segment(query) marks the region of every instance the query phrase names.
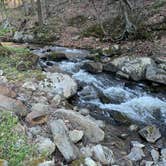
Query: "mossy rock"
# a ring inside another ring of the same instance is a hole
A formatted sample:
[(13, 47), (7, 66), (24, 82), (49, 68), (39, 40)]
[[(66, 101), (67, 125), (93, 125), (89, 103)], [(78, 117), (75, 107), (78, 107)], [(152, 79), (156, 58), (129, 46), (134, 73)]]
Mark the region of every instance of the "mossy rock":
[(78, 159), (73, 161), (71, 165), (72, 166), (79, 166), (84, 165), (85, 162), (83, 157), (82, 157)]
[(67, 58), (65, 54), (64, 53), (56, 52), (51, 52), (48, 58), (49, 60), (54, 61), (66, 60)]

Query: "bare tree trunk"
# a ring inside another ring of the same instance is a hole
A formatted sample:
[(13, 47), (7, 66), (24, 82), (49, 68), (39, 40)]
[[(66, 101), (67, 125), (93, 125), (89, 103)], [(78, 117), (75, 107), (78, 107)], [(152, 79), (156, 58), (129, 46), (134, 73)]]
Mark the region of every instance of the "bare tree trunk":
[(95, 0), (90, 0), (90, 2), (91, 2), (96, 13), (97, 20), (101, 29), (102, 30), (104, 35), (107, 36), (107, 34), (104, 28), (100, 15), (98, 12), (95, 2)]
[(27, 1), (26, 0), (22, 0), (22, 3), (24, 8), (24, 12), (25, 16), (29, 15), (28, 6), (27, 5)]
[(120, 4), (122, 11), (122, 13), (124, 17), (125, 23), (125, 28), (122, 34), (119, 38), (119, 40), (122, 40), (128, 37), (129, 34), (131, 34), (135, 33), (137, 28), (136, 27), (131, 21), (129, 18), (129, 15), (128, 10), (130, 11), (132, 10), (132, 6), (130, 2), (127, 0), (120, 0)]
[(49, 15), (49, 5), (48, 0), (44, 0), (44, 4), (46, 17), (47, 19)]
[(35, 12), (35, 1), (33, 0), (31, 0), (31, 4), (32, 8), (31, 7), (32, 11), (32, 16)]
[(37, 0), (37, 7), (38, 19), (39, 25), (42, 26), (43, 24), (43, 19), (42, 10), (41, 1), (39, 0)]

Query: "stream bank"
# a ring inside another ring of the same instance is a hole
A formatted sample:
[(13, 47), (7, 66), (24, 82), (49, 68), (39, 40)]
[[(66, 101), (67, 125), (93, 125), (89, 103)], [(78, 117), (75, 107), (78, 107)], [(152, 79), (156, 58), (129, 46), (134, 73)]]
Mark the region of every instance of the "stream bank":
[[(165, 123), (166, 99), (165, 93), (162, 88), (158, 91), (152, 92), (146, 84), (138, 83), (117, 77), (113, 74), (108, 73), (104, 73), (98, 65), (100, 62), (93, 61), (94, 56), (89, 55), (89, 51), (57, 47), (49, 47), (30, 49), (34, 54), (39, 56), (39, 63), (45, 77), (41, 80), (31, 79), (28, 78), (17, 83), (3, 83), (1, 89), (1, 100), (3, 103), (0, 108), (5, 108), (14, 112), (24, 120), (20, 123), (26, 130), (28, 137), (33, 143), (37, 143), (38, 147), (37, 149), (41, 154), (47, 150), (46, 161), (51, 157), (50, 165), (65, 165), (66, 163), (78, 166), (82, 164), (88, 165), (113, 165), (114, 162), (117, 165), (144, 165), (149, 163), (154, 164), (165, 165), (165, 132), (160, 129), (164, 129)], [(92, 71), (100, 71), (96, 73), (90, 71), (85, 64), (92, 63), (98, 64)], [(5, 73), (2, 72), (1, 77), (5, 78)], [(15, 103), (15, 108), (13, 105), (8, 103)], [(62, 141), (58, 142), (58, 137)], [(53, 149), (56, 146), (58, 150)], [(148, 125), (150, 127), (143, 128)]]

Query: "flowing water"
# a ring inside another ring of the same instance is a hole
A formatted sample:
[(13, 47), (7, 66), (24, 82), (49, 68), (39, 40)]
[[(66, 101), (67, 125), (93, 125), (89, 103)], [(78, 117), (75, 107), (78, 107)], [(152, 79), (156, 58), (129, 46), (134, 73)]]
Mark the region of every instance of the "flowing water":
[[(66, 72), (72, 76), (78, 83), (79, 87), (79, 92), (78, 90), (77, 96), (74, 100), (74, 104), (78, 106), (85, 107), (89, 108), (93, 110), (99, 110), (98, 113), (101, 116), (108, 119), (111, 118), (111, 112), (116, 111), (123, 113), (128, 117), (133, 120), (146, 123), (150, 123), (152, 122), (158, 124), (166, 124), (166, 94), (164, 89), (154, 93), (150, 92), (148, 87), (146, 85), (139, 83), (134, 83), (125, 81), (115, 77), (109, 74), (104, 73), (96, 74), (91, 74), (87, 72), (81, 68), (85, 62), (90, 61), (86, 57), (89, 51), (84, 50), (70, 49), (62, 47), (50, 47), (49, 50), (65, 53), (70, 59), (59, 62), (51, 62), (49, 63), (46, 61), (42, 63), (58, 66), (62, 70)], [(46, 52), (41, 49), (37, 49), (37, 50), (32, 51), (40, 56)], [(103, 97), (107, 99), (107, 101), (103, 101)]]

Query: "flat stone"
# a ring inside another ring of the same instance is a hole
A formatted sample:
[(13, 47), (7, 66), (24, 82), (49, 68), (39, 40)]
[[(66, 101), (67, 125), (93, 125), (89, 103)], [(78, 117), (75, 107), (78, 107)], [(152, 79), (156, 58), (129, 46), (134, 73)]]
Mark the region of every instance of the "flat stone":
[(152, 149), (150, 153), (151, 153), (152, 158), (154, 162), (157, 162), (159, 159), (159, 152), (154, 149)]
[(84, 134), (84, 132), (79, 130), (72, 130), (74, 131), (69, 131), (69, 136), (72, 142), (76, 143), (80, 141), (82, 138)]
[(87, 117), (81, 115), (80, 113), (72, 111), (72, 110), (59, 109), (57, 110), (56, 110), (55, 114), (57, 118), (65, 119), (71, 121), (69, 122), (73, 124), (73, 125), (81, 127), (81, 128), (84, 132), (85, 136), (92, 142), (98, 142), (103, 140), (104, 138), (104, 131), (98, 127), (98, 125), (91, 119)]
[(26, 118), (26, 121), (32, 126), (43, 124), (47, 122), (48, 117), (48, 113), (44, 111), (34, 111), (30, 113), (29, 113)]
[(94, 156), (95, 159), (105, 165), (109, 165), (114, 163), (115, 162), (114, 157), (114, 155), (111, 149), (108, 148), (99, 144), (95, 146), (92, 148), (92, 149)]
[(4, 85), (0, 85), (0, 95), (9, 96), (7, 97), (15, 98), (17, 95), (12, 89)]
[(159, 130), (155, 125), (150, 125), (152, 126), (148, 126), (144, 128), (139, 131), (139, 134), (149, 142), (151, 143), (155, 143), (161, 136), (161, 134)]
[(85, 166), (97, 166), (96, 162), (89, 157), (85, 158)]
[(58, 149), (66, 160), (68, 161), (72, 161), (72, 160), (76, 159), (79, 154), (79, 152), (76, 146), (71, 142), (69, 137), (67, 133), (67, 129), (63, 121), (61, 120), (55, 120), (50, 123), (50, 125), (51, 131), (53, 135), (54, 141), (54, 142), (56, 145)]
[(35, 83), (31, 82), (25, 82), (22, 87), (28, 90), (35, 91), (37, 89), (37, 85)]
[(46, 74), (46, 78), (45, 80), (40, 82), (38, 87), (39, 87), (40, 90), (53, 93), (53, 94), (62, 96), (64, 98), (68, 98), (74, 95), (75, 93), (76, 95), (77, 89), (77, 84), (75, 80), (70, 76), (66, 74), (60, 73), (53, 73), (47, 72)]
[(45, 155), (49, 156), (50, 155), (55, 151), (55, 145), (50, 139), (50, 138), (39, 137), (38, 139), (37, 137), (37, 143), (38, 141), (37, 145), (37, 149), (39, 153)]
[(132, 161), (138, 161), (142, 160), (143, 157), (145, 157), (145, 155), (142, 149), (138, 147), (134, 147), (130, 150), (132, 151), (128, 154), (127, 158), (128, 156), (128, 160), (129, 159)]
[(21, 116), (25, 116), (27, 115), (27, 111), (26, 108), (21, 101), (10, 98), (6, 96), (0, 95), (0, 110), (5, 111), (9, 111), (14, 112)]
[(91, 147), (87, 146), (86, 147), (82, 147), (80, 150), (81, 155), (86, 158), (87, 157), (92, 157), (92, 152)]

